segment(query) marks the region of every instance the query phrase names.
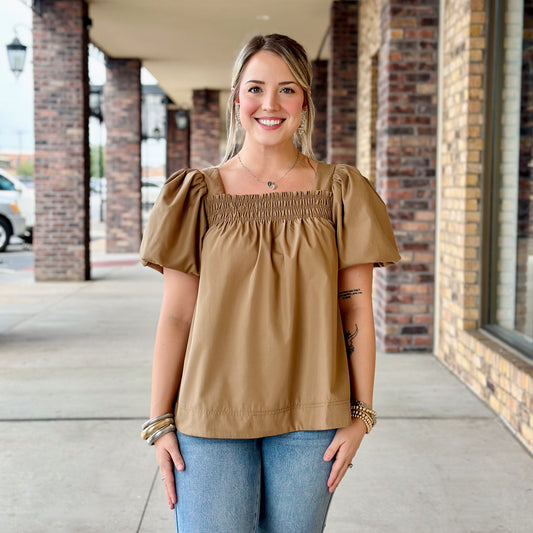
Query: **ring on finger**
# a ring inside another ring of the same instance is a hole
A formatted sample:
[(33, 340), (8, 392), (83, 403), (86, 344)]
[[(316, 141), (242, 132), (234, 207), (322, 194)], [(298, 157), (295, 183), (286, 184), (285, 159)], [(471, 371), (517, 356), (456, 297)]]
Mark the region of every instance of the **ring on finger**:
[(348, 466), (348, 468), (353, 468), (353, 464), (351, 462)]

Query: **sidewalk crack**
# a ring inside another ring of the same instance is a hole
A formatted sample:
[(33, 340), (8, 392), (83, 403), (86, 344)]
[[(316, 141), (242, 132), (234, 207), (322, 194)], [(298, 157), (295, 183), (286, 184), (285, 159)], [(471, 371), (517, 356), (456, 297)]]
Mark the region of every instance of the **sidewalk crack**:
[(141, 529), (145, 514), (155, 485), (158, 475), (158, 468), (156, 468), (150, 488), (143, 508), (138, 526), (135, 533), (139, 533)]

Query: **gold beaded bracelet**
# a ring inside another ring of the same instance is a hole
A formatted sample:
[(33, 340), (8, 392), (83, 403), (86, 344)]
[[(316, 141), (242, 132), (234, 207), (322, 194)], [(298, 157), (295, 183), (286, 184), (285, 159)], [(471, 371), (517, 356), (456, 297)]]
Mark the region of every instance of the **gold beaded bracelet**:
[(372, 409), (365, 403), (360, 401), (356, 401), (351, 403), (351, 417), (361, 419), (364, 423), (366, 427), (366, 433), (368, 434), (371, 430), (377, 423), (376, 412)]

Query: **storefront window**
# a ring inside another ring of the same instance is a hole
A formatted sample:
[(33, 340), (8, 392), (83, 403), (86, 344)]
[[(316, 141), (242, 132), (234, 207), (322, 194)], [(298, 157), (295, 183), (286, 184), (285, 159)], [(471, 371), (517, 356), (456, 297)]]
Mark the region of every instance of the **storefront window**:
[(533, 0), (504, 0), (494, 2), (493, 17), (494, 38), (490, 39), (493, 73), (491, 86), (492, 98), (489, 153), (491, 182), (489, 188), (491, 192), (490, 215), (488, 290), (490, 296), (486, 321), (486, 328), (533, 359)]

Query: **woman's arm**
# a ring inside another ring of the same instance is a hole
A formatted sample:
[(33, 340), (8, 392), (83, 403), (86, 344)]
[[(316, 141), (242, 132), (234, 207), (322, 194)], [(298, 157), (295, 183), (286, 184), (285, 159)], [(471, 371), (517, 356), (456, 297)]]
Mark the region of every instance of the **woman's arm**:
[(351, 390), (352, 400), (363, 401), (371, 407), (372, 403), (374, 381), (376, 349), (375, 342), (375, 334), (372, 299), (373, 265), (367, 264), (353, 267), (340, 271), (338, 295), (350, 372)]
[[(339, 271), (338, 294), (349, 366), (352, 401), (361, 401), (372, 407), (375, 366), (375, 334), (372, 301), (373, 264), (367, 264), (350, 267)], [(328, 461), (335, 457), (328, 485), (330, 492), (334, 491), (342, 479), (358, 448), (366, 432), (366, 427), (362, 419), (354, 418), (350, 426), (339, 429), (323, 458)]]
[[(199, 281), (196, 276), (164, 268), (164, 291), (154, 349), (152, 372), (152, 385), (150, 418), (173, 411), (175, 401), (181, 378), (185, 353), (189, 334), (190, 326), (196, 302)], [(174, 464), (178, 470), (183, 470), (185, 466), (180, 453), (175, 433), (167, 433), (155, 441), (156, 454), (167, 496), (169, 506), (172, 510), (176, 502), (176, 496), (174, 480)]]

